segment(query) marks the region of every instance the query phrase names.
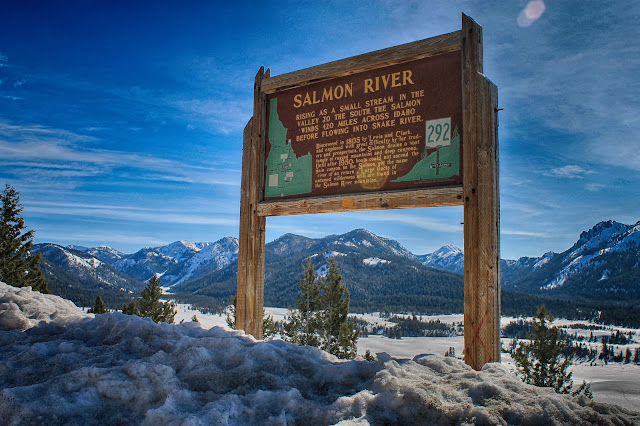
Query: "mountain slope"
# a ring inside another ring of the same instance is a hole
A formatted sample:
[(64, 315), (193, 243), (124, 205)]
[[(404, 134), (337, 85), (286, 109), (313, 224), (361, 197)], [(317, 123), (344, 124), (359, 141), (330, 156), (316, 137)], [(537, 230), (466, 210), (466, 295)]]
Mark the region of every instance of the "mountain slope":
[[(578, 240), (571, 248), (561, 253), (548, 252), (539, 257), (523, 257), (516, 260), (501, 260), (502, 288), (529, 294), (556, 297), (577, 297), (581, 299), (595, 302), (603, 300), (627, 302), (640, 300), (640, 222), (633, 225), (627, 225), (612, 221), (605, 221), (597, 224), (589, 230), (582, 232)], [(424, 265), (462, 274), (464, 261), (462, 252), (456, 246), (445, 246), (432, 253), (417, 257)]]
[(582, 233), (576, 243), (562, 254), (548, 253), (538, 258), (519, 259), (520, 266), (503, 272), (503, 287), (532, 294), (545, 294), (557, 296), (568, 296), (591, 300), (602, 300), (623, 301), (640, 300), (640, 221), (634, 225), (626, 225), (611, 221), (599, 223), (589, 230)]
[(93, 256), (113, 266), (115, 262), (119, 260), (126, 255), (123, 253), (110, 247), (102, 245), (98, 247), (92, 248), (86, 248), (84, 251)]
[[(423, 266), (413, 254), (396, 241), (383, 238), (361, 228), (342, 235), (336, 235), (315, 239), (287, 234), (265, 246), (265, 303), (270, 306), (293, 306), (298, 294), (297, 282), (300, 278), (306, 258), (310, 258), (319, 274), (325, 271), (328, 258), (334, 257), (351, 293), (351, 307), (355, 310), (419, 310), (423, 312), (448, 312), (461, 311), (463, 298), (462, 279), (460, 275)], [(173, 291), (193, 293), (229, 300), (236, 291), (237, 260), (226, 267), (206, 276), (174, 286)]]
[(116, 270), (106, 263), (84, 252), (53, 244), (46, 243), (34, 245), (33, 251), (42, 253), (41, 268), (49, 288), (53, 294), (59, 295), (83, 306), (91, 306), (94, 302), (96, 297), (99, 293), (107, 304), (118, 306), (127, 301), (135, 294), (139, 293), (142, 288), (143, 284)]
[(456, 273), (463, 273), (464, 267), (464, 256), (462, 250), (453, 245), (446, 245), (432, 253), (418, 256), (417, 257), (420, 262), (426, 266), (445, 270)]
[(113, 266), (122, 272), (131, 276), (140, 281), (148, 281), (153, 275), (162, 275), (161, 281), (163, 286), (169, 286), (202, 276), (220, 269), (237, 259), (238, 243), (237, 238), (225, 237), (213, 243), (195, 243), (188, 241), (178, 241), (165, 246), (143, 248), (137, 252), (129, 255), (124, 255), (114, 262)]

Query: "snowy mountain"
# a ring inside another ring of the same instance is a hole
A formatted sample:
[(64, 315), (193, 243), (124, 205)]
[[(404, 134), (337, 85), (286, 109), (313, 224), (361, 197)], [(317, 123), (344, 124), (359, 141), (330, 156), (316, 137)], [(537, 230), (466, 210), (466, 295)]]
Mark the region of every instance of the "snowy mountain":
[(423, 255), (417, 256), (421, 263), (427, 266), (439, 269), (441, 269), (456, 273), (463, 273), (464, 265), (464, 256), (461, 249), (453, 245), (446, 245), (432, 253)]
[(87, 253), (50, 243), (38, 244), (34, 246), (34, 252), (39, 252), (45, 258), (58, 267), (78, 277), (85, 278), (90, 278), (107, 285), (121, 288), (125, 290), (136, 290), (140, 288), (140, 283), (123, 274), (112, 267), (110, 265)]
[(85, 251), (81, 251), (49, 243), (34, 245), (33, 250), (42, 254), (41, 267), (50, 290), (55, 293), (85, 306), (91, 306), (99, 292), (105, 298), (120, 302), (128, 300), (134, 293), (138, 293), (143, 287), (142, 283), (117, 270), (105, 262), (91, 255)]
[[(571, 296), (593, 301), (608, 300), (630, 301), (640, 299), (640, 222), (633, 225), (622, 224), (614, 221), (605, 221), (597, 224), (589, 230), (581, 233), (577, 242), (569, 249), (562, 253), (548, 252), (539, 257), (523, 257), (516, 260), (502, 260), (501, 267), (503, 289), (538, 295), (563, 296)], [(424, 265), (462, 274), (464, 260), (462, 251), (455, 246), (447, 245), (430, 254), (417, 256)]]
[(621, 301), (640, 300), (640, 222), (633, 225), (622, 224), (614, 221), (599, 222), (588, 231), (582, 232), (578, 240), (571, 248), (561, 253), (547, 253), (537, 258), (522, 258), (517, 261), (506, 261), (506, 268), (503, 262), (503, 288), (534, 294), (563, 295), (593, 300), (617, 300)]
[(83, 251), (113, 266), (114, 263), (126, 255), (119, 251), (108, 246), (103, 245), (98, 247), (92, 248), (85, 248)]
[[(311, 258), (320, 275), (325, 271), (328, 257), (335, 258), (350, 290), (354, 309), (374, 309), (415, 310), (425, 312), (461, 312), (463, 255), (458, 247), (447, 245), (427, 255), (416, 256), (396, 241), (378, 236), (364, 229), (357, 229), (344, 234), (315, 239), (288, 233), (265, 246), (265, 302), (272, 306), (288, 306), (293, 304), (298, 290), (296, 285), (306, 258)], [(600, 223), (581, 234), (577, 242), (564, 253), (549, 252), (539, 257), (525, 257), (515, 260), (503, 260), (501, 264), (503, 290), (538, 296), (573, 298), (583, 301), (640, 301), (640, 223), (629, 225), (609, 221)], [(50, 276), (64, 276), (65, 286), (53, 285), (59, 290), (70, 294), (69, 286), (74, 274), (92, 280), (91, 289), (108, 284), (114, 288), (132, 289), (134, 285), (126, 286), (94, 272), (109, 265), (131, 278), (133, 282), (144, 283), (153, 275), (160, 274), (162, 286), (171, 286), (174, 293), (185, 293), (214, 298), (226, 304), (236, 291), (238, 240), (227, 237), (213, 243), (195, 243), (181, 240), (165, 246), (142, 249), (132, 254), (124, 254), (105, 246), (79, 250), (66, 249), (70, 254), (61, 257), (54, 251), (42, 251)], [(523, 305), (523, 300), (507, 298), (505, 292), (503, 307)]]
[[(457, 312), (462, 310), (463, 293), (461, 276), (422, 265), (415, 256), (398, 242), (378, 236), (364, 229), (357, 229), (344, 234), (315, 239), (291, 234), (286, 234), (265, 246), (265, 303), (269, 306), (292, 306), (298, 294), (297, 281), (301, 278), (302, 268), (307, 258), (311, 259), (317, 272), (320, 276), (326, 271), (328, 258), (334, 258), (351, 294), (351, 308), (358, 310), (419, 310), (425, 312)], [(186, 281), (172, 288), (173, 292), (194, 293), (229, 301), (236, 292), (237, 261), (226, 267), (197, 279)]]
[(3, 424), (80, 424), (84, 425), (129, 424), (165, 425), (170, 424), (424, 424), (640, 424), (640, 414), (617, 406), (564, 395), (523, 383), (504, 365), (492, 362), (477, 372), (456, 358), (422, 354), (410, 359), (395, 359), (381, 351), (376, 361), (341, 361), (315, 347), (299, 346), (279, 340), (258, 341), (239, 332), (216, 327), (205, 329), (193, 321), (178, 325), (156, 324), (150, 319), (116, 313), (97, 315), (85, 314), (71, 303), (59, 297), (32, 292), (30, 288), (14, 288), (0, 282), (0, 408)]
[[(153, 275), (160, 275), (162, 286), (171, 286), (218, 270), (226, 266), (237, 258), (238, 242), (236, 238), (226, 237), (214, 242), (195, 243), (188, 241), (178, 241), (165, 246), (143, 248), (137, 252), (129, 255), (120, 254), (119, 257), (113, 256), (111, 251), (103, 250), (96, 256), (112, 264), (114, 268), (142, 282), (148, 281)], [(89, 249), (89, 252), (99, 250), (98, 249)], [(103, 255), (105, 251), (109, 256)]]
[(168, 286), (203, 276), (227, 266), (237, 258), (238, 246), (237, 238), (226, 237), (214, 243), (195, 243), (187, 241), (180, 241), (164, 246), (152, 248), (144, 248), (133, 254), (125, 254), (107, 246), (101, 246), (93, 248), (74, 246), (63, 247), (55, 244), (41, 244), (34, 246), (34, 251), (42, 253), (41, 266), (51, 291), (84, 306), (91, 306), (99, 293), (112, 307), (128, 302), (132, 296), (138, 296), (146, 281), (154, 275), (160, 274), (162, 286)]

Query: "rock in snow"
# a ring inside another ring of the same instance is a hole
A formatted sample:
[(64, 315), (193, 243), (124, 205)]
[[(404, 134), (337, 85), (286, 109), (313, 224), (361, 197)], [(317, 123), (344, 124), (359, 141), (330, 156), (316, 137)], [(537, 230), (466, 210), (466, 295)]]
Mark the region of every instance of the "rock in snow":
[(65, 299), (0, 284), (0, 413), (5, 424), (265, 424), (639, 424), (640, 415), (617, 406), (592, 402), (524, 384), (500, 364), (488, 364), (482, 371), (476, 372), (457, 359), (434, 356), (417, 356), (412, 360), (395, 360), (381, 353), (377, 362), (341, 361), (316, 348), (300, 347), (277, 340), (265, 342), (217, 327), (207, 330), (194, 323), (177, 325), (155, 324), (151, 320), (115, 313), (94, 316), (86, 314)]

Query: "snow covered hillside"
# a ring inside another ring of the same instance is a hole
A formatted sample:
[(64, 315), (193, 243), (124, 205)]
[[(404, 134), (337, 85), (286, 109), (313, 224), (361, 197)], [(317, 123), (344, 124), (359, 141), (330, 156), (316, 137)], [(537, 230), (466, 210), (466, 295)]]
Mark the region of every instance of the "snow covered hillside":
[(155, 247), (146, 247), (132, 254), (125, 254), (106, 246), (92, 248), (78, 247), (87, 253), (107, 263), (118, 270), (141, 282), (146, 282), (154, 275), (159, 274), (163, 285), (170, 286), (216, 271), (228, 265), (237, 258), (238, 242), (236, 238), (230, 237), (225, 237), (215, 242), (192, 242), (183, 240), (174, 242), (168, 245)]
[(197, 322), (172, 326), (118, 313), (104, 314), (93, 318), (59, 297), (35, 293), (28, 289), (18, 289), (0, 283), (0, 413), (5, 424), (285, 424), (289, 423), (312, 424), (471, 424), (639, 424), (640, 415), (616, 406), (591, 402), (523, 384), (500, 364), (489, 364), (480, 372), (473, 371), (459, 360), (437, 356), (417, 356), (412, 360), (397, 360), (381, 354), (377, 362), (341, 361), (315, 348), (295, 346), (278, 340), (265, 342), (217, 327), (205, 331)]
[(446, 245), (432, 253), (418, 256), (418, 259), (426, 266), (445, 270), (456, 273), (463, 273), (464, 265), (464, 256), (461, 249), (453, 245)]

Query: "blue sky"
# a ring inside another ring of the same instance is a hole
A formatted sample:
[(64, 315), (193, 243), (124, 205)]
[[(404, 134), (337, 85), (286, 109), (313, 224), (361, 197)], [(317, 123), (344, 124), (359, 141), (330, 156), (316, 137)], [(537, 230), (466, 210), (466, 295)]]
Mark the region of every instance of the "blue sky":
[[(635, 224), (640, 218), (640, 42), (640, 1), (536, 1), (527, 8), (529, 1), (294, 1), (264, 2), (72, 1), (56, 2), (24, 0), (4, 3), (0, 17), (0, 183), (11, 183), (20, 192), (27, 228), (36, 230), (36, 241), (93, 246), (105, 244), (128, 253), (178, 240), (209, 241), (238, 234), (242, 130), (252, 113), (253, 79), (260, 66), (269, 67), (275, 75), (460, 29), (462, 11), (476, 20), (484, 28), (484, 72), (499, 88), (500, 124), (501, 257), (537, 256), (547, 251), (563, 251), (576, 241), (580, 232), (605, 219)], [(289, 231), (314, 238), (364, 227), (381, 236), (396, 239), (417, 254), (430, 252), (445, 244), (463, 245), (461, 207), (279, 217), (267, 219), (267, 242)]]

